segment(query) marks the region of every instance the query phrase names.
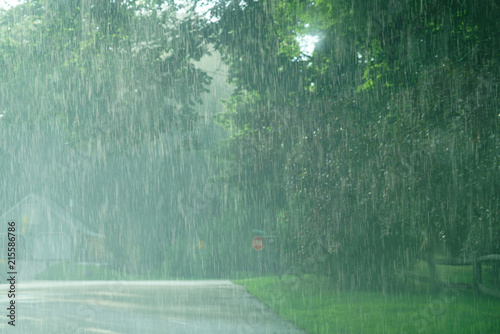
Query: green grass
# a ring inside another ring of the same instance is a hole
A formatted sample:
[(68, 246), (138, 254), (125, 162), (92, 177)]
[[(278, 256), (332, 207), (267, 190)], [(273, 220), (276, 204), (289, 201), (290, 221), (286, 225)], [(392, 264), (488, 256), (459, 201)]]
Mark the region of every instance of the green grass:
[(310, 275), (300, 278), (290, 276), (284, 277), (280, 280), (276, 277), (266, 277), (236, 281), (236, 283), (244, 285), (248, 291), (273, 309), (284, 318), (293, 322), (310, 333), (382, 333), (386, 334), (395, 333), (500, 333), (500, 300), (487, 297), (475, 298), (471, 290), (450, 290), (444, 289), (438, 294), (430, 294), (420, 290), (407, 290), (402, 293), (382, 293), (363, 291), (347, 292), (338, 290), (326, 279)]
[(73, 265), (68, 262), (63, 262), (52, 266), (35, 277), (38, 280), (115, 280), (120, 279), (120, 274), (104, 266), (89, 265), (73, 264)]
[[(439, 277), (439, 279), (447, 282), (464, 283), (472, 283), (472, 266), (460, 266), (436, 265)], [(425, 276), (428, 276), (428, 267), (427, 263), (423, 261), (419, 261), (416, 265), (413, 271), (414, 273)]]
[(152, 270), (147, 274), (135, 274), (122, 272), (112, 269), (105, 265), (101, 266), (90, 264), (78, 264), (67, 262), (63, 262), (50, 266), (50, 268), (37, 275), (34, 279), (41, 280), (128, 280), (154, 280), (177, 279), (182, 279), (170, 277), (165, 273), (160, 270)]
[(146, 274), (132, 274), (110, 269), (108, 266), (86, 265), (67, 262), (62, 262), (51, 266), (34, 278), (38, 280), (192, 280), (215, 279), (244, 279), (258, 277), (257, 273), (251, 272), (237, 271), (228, 273), (226, 277), (204, 276), (199, 273), (195, 274), (181, 276), (177, 275), (173, 275), (160, 268), (153, 268)]
[[(473, 280), (472, 267), (471, 265), (463, 266), (437, 265), (437, 269), (439, 280), (446, 283), (461, 283), (472, 284)], [(484, 263), (482, 267), (482, 284), (483, 284), (493, 289), (500, 290), (500, 287), (498, 277), (495, 281), (493, 274), (493, 268), (491, 264)], [(429, 277), (428, 264), (424, 261), (418, 261), (410, 273), (420, 276)], [(418, 287), (425, 288), (430, 286), (426, 283), (421, 283), (414, 280), (413, 284)]]

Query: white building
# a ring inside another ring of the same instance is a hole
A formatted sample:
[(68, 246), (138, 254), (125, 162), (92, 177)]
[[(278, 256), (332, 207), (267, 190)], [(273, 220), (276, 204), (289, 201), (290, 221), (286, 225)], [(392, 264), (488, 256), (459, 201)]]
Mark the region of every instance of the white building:
[[(8, 234), (8, 222), (15, 222), (15, 249), (16, 265), (20, 276), (31, 280), (40, 272), (44, 270), (50, 265), (62, 262), (99, 262), (105, 255), (103, 239), (103, 235), (89, 231), (81, 222), (74, 218), (54, 202), (31, 193), (13, 206), (0, 217), (1, 227), (0, 232), (0, 267), (4, 267), (7, 262)], [(0, 268), (3, 273), (6, 268)]]

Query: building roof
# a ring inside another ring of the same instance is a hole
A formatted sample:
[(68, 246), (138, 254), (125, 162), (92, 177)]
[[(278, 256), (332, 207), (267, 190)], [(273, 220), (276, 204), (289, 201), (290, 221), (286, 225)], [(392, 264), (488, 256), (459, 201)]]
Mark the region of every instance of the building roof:
[(86, 227), (77, 219), (73, 217), (56, 203), (46, 198), (44, 198), (35, 194), (31, 193), (24, 198), (18, 202), (12, 207), (0, 216), (0, 219), (4, 220), (12, 217), (8, 216), (15, 210), (19, 208), (22, 204), (27, 203), (33, 202), (37, 203), (51, 211), (54, 214), (60, 217), (64, 221), (72, 228), (75, 230), (80, 231), (89, 236), (102, 238), (105, 236), (103, 235), (92, 231)]

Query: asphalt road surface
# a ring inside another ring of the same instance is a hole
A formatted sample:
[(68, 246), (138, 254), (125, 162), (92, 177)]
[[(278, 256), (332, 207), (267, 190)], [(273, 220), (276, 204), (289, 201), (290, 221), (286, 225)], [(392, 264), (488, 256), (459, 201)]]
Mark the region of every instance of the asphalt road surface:
[[(88, 282), (83, 281), (65, 282), (52, 282), (20, 283), (16, 286), (15, 298), (8, 298), (9, 285), (0, 285), (0, 308), (2, 312), (0, 327), (0, 333), (34, 333), (41, 334), (68, 333), (72, 334), (89, 333), (117, 334), (122, 333), (169, 333), (176, 334), (192, 333), (270, 334), (295, 334), (304, 333), (282, 319), (248, 293), (245, 288), (226, 281), (155, 281), (143, 282), (102, 281)], [(9, 325), (8, 308), (11, 300), (15, 300), (15, 327)]]

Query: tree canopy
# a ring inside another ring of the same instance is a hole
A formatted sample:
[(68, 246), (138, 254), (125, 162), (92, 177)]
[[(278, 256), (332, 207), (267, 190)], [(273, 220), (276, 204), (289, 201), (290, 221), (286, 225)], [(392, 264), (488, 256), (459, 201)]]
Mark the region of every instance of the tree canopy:
[[(279, 235), (279, 257), (302, 272), (320, 271), (346, 287), (372, 286), (387, 289), (395, 276), (412, 266), (417, 258), (426, 258), (432, 273), (434, 254), (468, 257), (500, 251), (500, 117), (499, 110), (500, 46), (497, 37), (500, 33), (500, 1), (354, 0), (214, 1), (208, 20), (197, 13), (198, 0), (183, 8), (176, 1), (55, 1), (35, 0), (13, 7), (0, 15), (0, 126), (13, 125), (26, 129), (49, 127), (55, 133), (63, 133), (67, 144), (91, 157), (80, 180), (72, 183), (81, 193), (96, 194), (89, 220), (99, 217), (125, 220), (122, 226), (109, 227), (110, 234), (128, 233), (115, 250), (125, 258), (141, 250), (126, 250), (134, 229), (134, 221), (145, 216), (157, 233), (149, 239), (161, 244), (161, 238), (203, 234), (211, 240), (225, 235), (230, 242), (212, 251), (211, 268), (219, 268), (218, 258), (237, 267), (248, 251), (227, 252), (255, 228)], [(228, 81), (235, 88), (223, 111), (213, 116), (221, 138), (225, 130), (231, 135), (208, 148), (199, 143), (212, 142), (199, 129), (203, 95), (211, 86), (211, 75), (194, 64), (213, 50), (228, 67)], [(165, 138), (185, 135), (188, 140), (173, 154), (157, 157), (159, 151), (175, 151)], [(85, 177), (106, 185), (100, 192), (83, 185)], [(136, 193), (148, 198), (152, 192), (158, 195), (144, 205), (137, 204)], [(316, 40), (312, 54), (303, 51), (305, 40)], [(159, 247), (154, 261), (160, 262), (166, 247)], [(196, 229), (189, 220), (204, 221), (203, 228)], [(186, 206), (197, 212), (187, 219)], [(8, 156), (7, 147), (1, 147), (0, 156)], [(140, 245), (152, 251), (155, 243)], [(104, 168), (105, 172), (95, 172), (96, 165)], [(150, 238), (144, 227), (142, 239)], [(196, 203), (202, 197), (204, 210)], [(168, 222), (158, 222), (168, 215)]]
[[(241, 3), (222, 1), (212, 12), (219, 20), (215, 25), (214, 42), (229, 64), (232, 81), (237, 87), (220, 120), (231, 128), (236, 149), (245, 146), (246, 182), (254, 185), (254, 192), (265, 184), (272, 184), (271, 199), (286, 192), (287, 202), (272, 202), (276, 215), (293, 216), (293, 223), (271, 223), (294, 241), (286, 246), (292, 261), (305, 264), (316, 257), (317, 244), (328, 259), (320, 264), (349, 286), (384, 285), (397, 272), (411, 265), (416, 257), (428, 258), (438, 251), (455, 256), (498, 251), (499, 220), (498, 193), (499, 186), (498, 43), (494, 37), (499, 31), (498, 17), (499, 7), (497, 1), (372, 1), (340, 1), (257, 1)], [(312, 57), (300, 53), (299, 39), (307, 34), (320, 36)]]

